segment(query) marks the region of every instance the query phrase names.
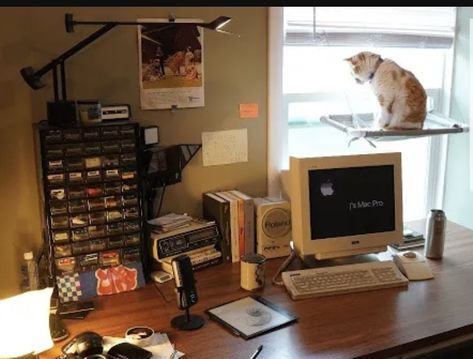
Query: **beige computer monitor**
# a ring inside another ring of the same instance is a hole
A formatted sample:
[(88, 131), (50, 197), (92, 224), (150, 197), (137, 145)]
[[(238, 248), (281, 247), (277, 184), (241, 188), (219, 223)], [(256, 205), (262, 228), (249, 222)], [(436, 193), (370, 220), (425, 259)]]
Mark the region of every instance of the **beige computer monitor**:
[(402, 203), (401, 153), (380, 153), (355, 155), (308, 158), (290, 157), (290, 167), (283, 182), (285, 192), (289, 197), (291, 203), (292, 235), (296, 252), (301, 256), (313, 256), (317, 259), (330, 259), (385, 251), (388, 244), (401, 243), (403, 230)]

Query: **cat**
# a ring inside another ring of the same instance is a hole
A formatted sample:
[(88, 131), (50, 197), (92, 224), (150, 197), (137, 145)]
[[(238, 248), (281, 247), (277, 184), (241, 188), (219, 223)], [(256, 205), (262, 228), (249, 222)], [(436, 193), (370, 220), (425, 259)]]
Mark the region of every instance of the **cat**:
[(380, 128), (391, 130), (406, 129), (422, 129), (425, 121), (427, 96), (424, 88), (412, 72), (404, 69), (390, 59), (384, 59), (379, 55), (371, 52), (365, 51), (346, 59), (349, 63), (351, 67), (351, 72), (357, 83), (362, 84), (368, 81), (376, 97), (381, 108), (381, 111), (377, 121)]
[(177, 51), (177, 52), (170, 56), (165, 60), (165, 65), (171, 70), (174, 75), (180, 75), (181, 73), (181, 67), (184, 65), (185, 55), (183, 51)]

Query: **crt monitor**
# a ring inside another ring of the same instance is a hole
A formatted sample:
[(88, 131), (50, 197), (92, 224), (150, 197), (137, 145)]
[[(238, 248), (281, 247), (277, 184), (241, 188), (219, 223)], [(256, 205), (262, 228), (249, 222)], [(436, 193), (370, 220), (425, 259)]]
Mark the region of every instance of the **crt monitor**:
[(306, 158), (290, 157), (288, 193), (290, 197), (292, 222), (292, 232), (295, 250), (301, 257), (314, 255), (316, 259), (328, 259), (380, 252), (387, 250), (387, 244), (401, 243), (403, 230), (402, 205), (401, 153), (378, 153), (341, 156)]

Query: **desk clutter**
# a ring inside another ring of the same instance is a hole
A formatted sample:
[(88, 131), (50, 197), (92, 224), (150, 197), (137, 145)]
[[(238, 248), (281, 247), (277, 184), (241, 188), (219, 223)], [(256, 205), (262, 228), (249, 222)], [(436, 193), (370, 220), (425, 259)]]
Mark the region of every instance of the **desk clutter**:
[(124, 337), (102, 336), (92, 331), (88, 331), (80, 333), (62, 347), (62, 355), (56, 359), (71, 358), (86, 358), (105, 359), (109, 358), (134, 359), (162, 359), (179, 358), (185, 355), (185, 353), (178, 351), (170, 341), (166, 333), (159, 333), (147, 326), (137, 326), (127, 330)]
[(41, 122), (38, 127), (41, 155), (44, 215), (45, 218), (48, 256), (50, 264), (50, 276), (57, 283), (59, 299), (63, 302), (84, 300), (97, 295), (104, 295), (133, 290), (144, 285), (143, 263), (142, 206), (139, 176), (138, 155), (140, 136), (138, 124), (127, 122), (123, 124), (95, 125), (80, 127), (58, 128)]

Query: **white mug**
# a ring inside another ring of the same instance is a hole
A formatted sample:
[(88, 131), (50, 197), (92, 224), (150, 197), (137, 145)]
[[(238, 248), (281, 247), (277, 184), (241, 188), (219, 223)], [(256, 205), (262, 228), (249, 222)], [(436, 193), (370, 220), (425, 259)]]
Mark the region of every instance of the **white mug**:
[(247, 254), (242, 256), (240, 260), (241, 264), (241, 286), (243, 289), (252, 291), (263, 287), (265, 283), (265, 277), (264, 270), (266, 258), (262, 255), (256, 254)]

